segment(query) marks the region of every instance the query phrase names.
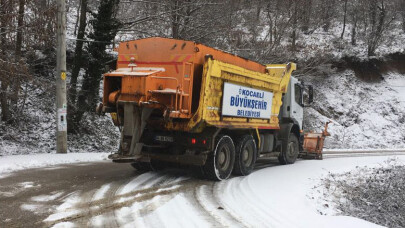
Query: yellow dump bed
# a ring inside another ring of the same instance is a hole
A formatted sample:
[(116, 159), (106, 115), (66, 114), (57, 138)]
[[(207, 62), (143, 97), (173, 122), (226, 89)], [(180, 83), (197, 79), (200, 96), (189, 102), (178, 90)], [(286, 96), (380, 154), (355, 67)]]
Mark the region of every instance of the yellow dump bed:
[(234, 65), (209, 58), (205, 62), (203, 71), (198, 109), (192, 118), (186, 124), (170, 122), (165, 126), (171, 130), (180, 130), (196, 132), (201, 132), (207, 126), (213, 126), (221, 128), (240, 128), (263, 129), (279, 129), (279, 121), (278, 116), (282, 102), (282, 94), (286, 93), (292, 72), (296, 69), (295, 63), (283, 64), (274, 64), (266, 65), (267, 73), (261, 73), (253, 71)]

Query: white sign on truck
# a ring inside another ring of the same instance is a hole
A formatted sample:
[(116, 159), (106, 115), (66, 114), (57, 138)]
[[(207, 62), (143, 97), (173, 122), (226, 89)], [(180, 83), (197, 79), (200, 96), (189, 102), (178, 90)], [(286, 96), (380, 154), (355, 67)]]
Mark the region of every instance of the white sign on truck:
[(272, 92), (265, 91), (242, 86), (225, 82), (224, 87), (222, 113), (223, 116), (231, 116), (253, 118), (270, 119), (271, 113), (273, 94)]

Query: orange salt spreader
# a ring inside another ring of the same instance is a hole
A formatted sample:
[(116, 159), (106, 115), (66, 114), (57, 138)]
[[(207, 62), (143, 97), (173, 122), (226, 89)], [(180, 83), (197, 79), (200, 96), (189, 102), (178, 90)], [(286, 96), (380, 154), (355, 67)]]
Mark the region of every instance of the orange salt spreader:
[(303, 150), (304, 151), (300, 152), (300, 157), (306, 159), (315, 159), (322, 160), (323, 158), (322, 154), (324, 143), (326, 136), (330, 136), (330, 134), (327, 130), (328, 126), (331, 121), (327, 122), (326, 122), (324, 130), (322, 133), (312, 133), (314, 132), (305, 133), (304, 138), (303, 146)]

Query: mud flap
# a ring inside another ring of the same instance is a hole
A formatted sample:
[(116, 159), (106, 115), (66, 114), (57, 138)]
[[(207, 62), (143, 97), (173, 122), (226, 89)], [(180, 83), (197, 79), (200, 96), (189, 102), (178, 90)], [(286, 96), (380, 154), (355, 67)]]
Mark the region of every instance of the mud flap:
[(122, 155), (132, 157), (139, 157), (143, 146), (143, 144), (139, 142), (143, 132), (146, 126), (146, 121), (149, 117), (153, 109), (144, 107), (139, 107), (134, 103), (128, 103), (130, 102), (124, 104), (124, 126), (122, 131), (120, 151)]

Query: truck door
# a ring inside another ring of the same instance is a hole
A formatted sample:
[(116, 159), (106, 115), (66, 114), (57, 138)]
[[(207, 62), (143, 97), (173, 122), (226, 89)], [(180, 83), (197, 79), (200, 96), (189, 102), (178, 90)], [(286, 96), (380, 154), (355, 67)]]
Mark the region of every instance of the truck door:
[(293, 78), (291, 78), (291, 93), (292, 91), (291, 98), (291, 111), (290, 116), (298, 122), (300, 126), (300, 129), (302, 129), (303, 119), (303, 89), (301, 85), (297, 79)]

